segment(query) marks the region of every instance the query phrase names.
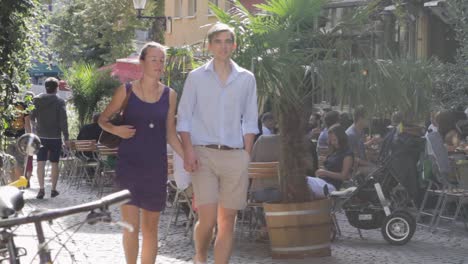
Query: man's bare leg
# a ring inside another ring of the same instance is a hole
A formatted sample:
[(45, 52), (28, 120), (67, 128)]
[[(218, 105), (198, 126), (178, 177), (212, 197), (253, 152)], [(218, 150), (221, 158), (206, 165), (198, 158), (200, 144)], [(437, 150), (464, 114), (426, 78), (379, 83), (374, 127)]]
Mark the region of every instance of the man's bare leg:
[(44, 181), (45, 167), (46, 161), (38, 161), (37, 164), (37, 175), (40, 188), (40, 189), (44, 189)]
[(37, 166), (37, 175), (40, 188), (40, 189), (36, 197), (39, 199), (43, 199), (44, 197), (45, 192), (44, 189), (44, 181), (45, 167), (46, 161), (38, 161)]
[(228, 264), (232, 252), (235, 221), (237, 210), (233, 209), (229, 209), (219, 206), (218, 209), (217, 221), (218, 227), (218, 232), (216, 238), (214, 249), (214, 254), (215, 264)]
[(51, 162), (51, 170), (52, 186), (52, 190), (56, 190), (57, 183), (58, 181), (59, 173), (59, 169), (58, 162)]
[(213, 230), (216, 224), (217, 215), (217, 204), (199, 205), (198, 212), (198, 220), (196, 224), (194, 233), (195, 247), (196, 251), (195, 260), (201, 262), (207, 262), (207, 257), (208, 251), (213, 234)]

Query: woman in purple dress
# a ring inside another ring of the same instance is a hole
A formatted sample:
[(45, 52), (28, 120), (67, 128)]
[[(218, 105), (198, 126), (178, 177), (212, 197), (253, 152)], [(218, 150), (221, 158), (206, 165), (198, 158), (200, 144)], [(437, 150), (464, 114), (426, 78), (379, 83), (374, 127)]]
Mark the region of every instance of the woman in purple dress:
[[(166, 54), (165, 47), (158, 43), (152, 42), (146, 44), (140, 52), (140, 63), (144, 76), (139, 80), (123, 85), (117, 89), (111, 101), (100, 117), (99, 124), (104, 130), (119, 136), (123, 139), (119, 147), (116, 175), (117, 186), (122, 189), (128, 189), (132, 195), (131, 201), (121, 207), (122, 220), (134, 226), (134, 231), (123, 230), (123, 244), (127, 263), (136, 263), (139, 250), (139, 229), (141, 221), (142, 237), (141, 263), (155, 263), (158, 247), (158, 226), (160, 213), (164, 208), (166, 197), (167, 165), (167, 142), (179, 155), (183, 154), (182, 147), (176, 133), (175, 124), (175, 113), (177, 96), (175, 91), (164, 85), (159, 80), (164, 71)], [(130, 92), (127, 107), (124, 114), (124, 125), (114, 126), (108, 122), (111, 115), (119, 110), (128, 93)]]

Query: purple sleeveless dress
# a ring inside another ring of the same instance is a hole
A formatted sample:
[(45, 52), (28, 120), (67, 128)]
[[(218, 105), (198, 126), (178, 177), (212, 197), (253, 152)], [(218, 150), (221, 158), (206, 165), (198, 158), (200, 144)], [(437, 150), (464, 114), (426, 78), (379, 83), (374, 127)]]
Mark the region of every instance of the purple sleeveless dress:
[[(119, 147), (116, 174), (116, 180), (117, 186), (121, 189), (128, 189), (132, 196), (129, 204), (151, 211), (162, 211), (165, 205), (166, 199), (167, 165), (166, 123), (169, 106), (169, 87), (164, 87), (163, 93), (158, 101), (154, 103), (148, 103), (143, 101), (133, 93), (129, 97), (128, 104), (124, 116), (124, 124), (133, 126), (137, 129), (134, 137), (122, 140)], [(131, 85), (126, 85), (128, 91)], [(152, 123), (154, 128), (150, 127)]]

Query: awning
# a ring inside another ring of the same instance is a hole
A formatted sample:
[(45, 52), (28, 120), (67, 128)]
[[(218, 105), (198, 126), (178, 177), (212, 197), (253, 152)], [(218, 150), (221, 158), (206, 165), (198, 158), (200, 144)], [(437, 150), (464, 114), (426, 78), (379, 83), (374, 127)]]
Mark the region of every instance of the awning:
[(357, 6), (361, 6), (365, 5), (371, 1), (368, 0), (331, 0), (326, 2), (323, 8), (327, 9), (338, 8), (353, 7)]
[(142, 72), (139, 63), (139, 57), (127, 57), (129, 58), (116, 59), (116, 63), (102, 67), (98, 70), (106, 70), (111, 69), (111, 75), (117, 77), (121, 83), (123, 83), (141, 78), (142, 76)]
[(62, 74), (62, 72), (56, 65), (52, 65), (39, 63), (33, 66), (29, 71), (30, 76), (33, 77), (43, 77), (41, 76), (48, 77), (57, 77)]

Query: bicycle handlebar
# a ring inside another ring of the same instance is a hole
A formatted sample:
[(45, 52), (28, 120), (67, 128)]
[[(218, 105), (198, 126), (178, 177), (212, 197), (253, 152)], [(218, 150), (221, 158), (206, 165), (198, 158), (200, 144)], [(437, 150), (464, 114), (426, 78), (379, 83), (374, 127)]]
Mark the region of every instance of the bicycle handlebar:
[(108, 195), (98, 200), (90, 202), (69, 207), (60, 208), (56, 209), (50, 209), (40, 212), (34, 212), (27, 216), (19, 217), (8, 219), (0, 220), (0, 228), (5, 228), (24, 224), (40, 222), (48, 220), (51, 220), (65, 216), (79, 213), (89, 211), (100, 208), (103, 209), (107, 209), (111, 205), (118, 203), (124, 203), (130, 200), (130, 192), (127, 190), (124, 190)]

